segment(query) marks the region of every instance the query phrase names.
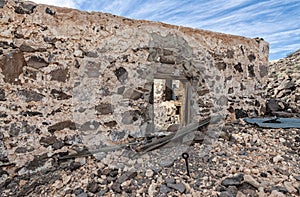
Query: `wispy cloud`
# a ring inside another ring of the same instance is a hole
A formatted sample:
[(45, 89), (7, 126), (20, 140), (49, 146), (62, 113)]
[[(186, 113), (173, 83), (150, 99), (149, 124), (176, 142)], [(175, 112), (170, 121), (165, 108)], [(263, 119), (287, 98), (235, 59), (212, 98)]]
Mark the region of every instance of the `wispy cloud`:
[(225, 0), (183, 0), (114, 0), (67, 0), (63, 1), (57, 0), (32, 0), (40, 3), (77, 8), (82, 10), (106, 12), (131, 18), (138, 19), (143, 19), (163, 22), (178, 25), (186, 26), (232, 34), (240, 35), (248, 37), (262, 37), (270, 43), (270, 60), (284, 57), (289, 53), (300, 48), (300, 0), (290, 0), (286, 1), (278, 0)]

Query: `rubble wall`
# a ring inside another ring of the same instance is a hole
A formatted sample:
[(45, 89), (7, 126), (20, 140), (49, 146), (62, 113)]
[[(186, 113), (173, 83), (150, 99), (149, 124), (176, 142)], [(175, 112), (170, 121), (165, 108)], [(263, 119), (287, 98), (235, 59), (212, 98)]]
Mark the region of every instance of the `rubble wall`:
[[(153, 100), (151, 92), (154, 78), (157, 73), (186, 78), (192, 85), (192, 121), (196, 121), (206, 116), (217, 113), (225, 114), (227, 121), (246, 116), (255, 116), (264, 113), (264, 92), (268, 66), (268, 43), (259, 38), (254, 39), (171, 25), (155, 22), (129, 19), (108, 14), (95, 12), (90, 13), (76, 10), (36, 4), (29, 2), (2, 1), (0, 5), (0, 134), (1, 153), (0, 158), (1, 165), (14, 164), (10, 171), (11, 175), (15, 173), (21, 174), (38, 170), (43, 166), (52, 165), (48, 161), (35, 163), (40, 157), (79, 146), (87, 140), (90, 146), (97, 146), (99, 141), (92, 136), (101, 136), (102, 144), (121, 143), (129, 137), (141, 137), (151, 133), (153, 118)], [(79, 133), (91, 137), (83, 138)]]

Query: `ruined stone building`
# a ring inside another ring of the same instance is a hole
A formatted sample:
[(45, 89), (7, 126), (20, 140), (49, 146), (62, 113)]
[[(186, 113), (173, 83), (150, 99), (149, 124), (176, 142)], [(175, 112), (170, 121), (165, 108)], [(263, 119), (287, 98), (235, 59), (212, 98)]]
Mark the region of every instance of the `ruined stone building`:
[[(28, 170), (33, 171), (37, 169), (28, 167), (28, 163), (38, 156), (51, 152), (58, 152), (86, 140), (97, 148), (99, 139), (93, 136), (100, 136), (103, 144), (121, 143), (127, 139), (153, 135), (162, 130), (169, 131), (212, 115), (220, 114), (227, 122), (246, 116), (257, 116), (264, 112), (264, 101), (262, 97), (265, 87), (268, 62), (268, 43), (258, 38), (254, 39), (150, 21), (134, 20), (109, 14), (94, 12), (85, 12), (67, 8), (39, 5), (30, 2), (2, 1), (0, 3), (0, 138), (1, 151), (0, 155), (1, 165), (15, 163), (14, 171), (21, 174)], [(81, 139), (79, 135), (88, 135), (88, 138)]]

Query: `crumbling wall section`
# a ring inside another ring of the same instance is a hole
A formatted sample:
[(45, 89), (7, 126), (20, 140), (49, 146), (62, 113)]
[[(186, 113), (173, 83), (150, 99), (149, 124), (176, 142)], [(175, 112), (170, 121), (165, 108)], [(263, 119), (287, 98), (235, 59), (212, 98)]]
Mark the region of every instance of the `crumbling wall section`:
[(147, 21), (137, 21), (108, 14), (82, 12), (77, 10), (36, 4), (29, 2), (0, 1), (0, 139), (1, 149), (0, 164), (10, 166), (10, 177), (15, 173), (22, 174), (39, 170), (43, 167), (51, 165), (51, 161), (38, 161), (42, 154), (51, 155), (71, 149), (79, 150), (82, 146), (98, 147), (102, 145), (125, 142), (128, 137), (141, 137), (153, 132), (153, 101), (152, 88), (154, 76), (158, 73), (175, 76), (184, 76), (191, 84), (192, 122), (213, 114), (224, 114), (228, 120), (246, 116), (263, 114), (264, 110), (264, 101), (262, 97), (265, 87), (265, 78), (267, 74), (268, 44), (261, 39), (253, 39)]

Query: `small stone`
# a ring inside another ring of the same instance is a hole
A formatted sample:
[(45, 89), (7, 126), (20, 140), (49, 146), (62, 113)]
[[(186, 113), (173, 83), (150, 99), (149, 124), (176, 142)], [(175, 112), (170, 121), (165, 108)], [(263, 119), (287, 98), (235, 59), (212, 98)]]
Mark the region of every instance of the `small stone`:
[(276, 163), (283, 161), (284, 159), (282, 156), (278, 155), (273, 158), (273, 162)]
[(274, 190), (270, 193), (272, 194), (268, 196), (271, 197), (285, 197), (287, 196), (282, 193), (278, 191)]
[(300, 176), (294, 176), (294, 178), (298, 181), (300, 181)]
[(125, 182), (125, 181), (133, 178), (137, 176), (137, 172), (131, 172), (130, 171), (123, 173), (117, 180), (117, 182), (121, 183)]
[(104, 196), (109, 190), (110, 189), (106, 188), (102, 190), (97, 193), (96, 196)]
[(145, 174), (147, 178), (148, 177), (152, 177), (154, 173), (151, 169), (147, 169)]
[(113, 113), (113, 108), (111, 104), (107, 103), (103, 103), (95, 106), (95, 110), (101, 115), (107, 115)]
[(279, 186), (274, 186), (270, 188), (270, 191), (271, 193), (276, 190), (277, 191), (281, 193), (282, 193), (286, 194), (288, 191), (285, 187)]
[(55, 81), (62, 82), (66, 82), (66, 80), (70, 77), (68, 76), (69, 70), (67, 69), (58, 69), (54, 70), (49, 73), (51, 77), (52, 82), (53, 80)]
[(285, 188), (287, 189), (289, 193), (294, 194), (292, 193), (297, 193), (297, 189), (295, 188), (291, 182), (289, 182), (285, 181), (284, 184)]
[(36, 56), (31, 56), (27, 62), (27, 66), (37, 69), (44, 68), (42, 67), (46, 67), (50, 64), (46, 62), (43, 58)]
[(182, 183), (172, 184), (174, 183), (169, 183), (166, 185), (170, 188), (176, 189), (174, 190), (181, 192), (179, 193), (184, 193), (184, 192), (186, 189), (185, 185)]
[(56, 137), (54, 136), (45, 136), (47, 137), (42, 137), (39, 142), (40, 142), (40, 144), (46, 147), (50, 146), (51, 145), (52, 145), (58, 141)]
[(88, 183), (87, 187), (87, 191), (92, 192), (90, 193), (95, 193), (99, 191), (99, 187), (100, 188), (96, 182), (91, 182), (89, 183)]
[(2, 69), (2, 73), (4, 76), (4, 82), (12, 84), (18, 84), (20, 83), (19, 78), (19, 76), (22, 72), (23, 74), (23, 68), (26, 64), (23, 53), (19, 51), (12, 51), (7, 54), (1, 59), (0, 60), (0, 68)]
[(30, 102), (35, 101), (33, 102), (41, 101), (44, 97), (44, 95), (36, 92), (37, 91), (29, 90), (19, 90), (17, 93), (19, 96), (24, 97), (26, 102)]
[(126, 69), (122, 67), (119, 68), (115, 70), (115, 74), (118, 80), (122, 83), (123, 83), (127, 80), (128, 76), (128, 73)]
[(6, 101), (6, 97), (5, 90), (1, 88), (0, 89), (0, 101)]
[(266, 178), (268, 176), (267, 173), (262, 172), (261, 171), (260, 176)]
[(88, 197), (88, 196), (86, 192), (83, 192), (77, 195), (75, 196), (78, 197)]
[(227, 186), (229, 187), (225, 189), (225, 191), (229, 191), (231, 193), (235, 196), (237, 195), (238, 191), (237, 187), (235, 186)]
[(156, 191), (157, 184), (153, 181), (150, 185), (148, 189), (148, 193), (150, 197), (158, 196), (156, 195), (157, 193), (157, 189)]
[(260, 184), (250, 175), (245, 175), (244, 178), (244, 182), (245, 182), (255, 187), (255, 188), (259, 188), (260, 186)]
[(251, 170), (253, 174), (257, 174), (255, 175), (259, 174), (259, 170), (255, 168)]
[(76, 195), (80, 195), (79, 194), (84, 192), (85, 191), (81, 188), (77, 188), (72, 192)]
[(66, 100), (72, 98), (72, 96), (65, 93), (61, 90), (52, 89), (50, 93), (52, 97), (58, 100)]
[(1, 8), (5, 7), (3, 6), (8, 2), (4, 0), (0, 0), (0, 8)]
[(122, 193), (121, 184), (118, 182), (114, 182), (111, 187), (112, 190), (117, 193)]
[(265, 188), (261, 187), (257, 190), (260, 191), (258, 193), (258, 197), (267, 197), (267, 195), (264, 191), (264, 189)]
[(172, 190), (164, 184), (163, 183), (160, 187), (159, 193), (160, 192), (162, 194), (166, 194), (170, 192)]
[(235, 118), (238, 119), (248, 117), (248, 115), (246, 111), (242, 109), (235, 109)]
[(79, 169), (81, 166), (80, 162), (73, 162), (75, 161), (71, 162), (69, 167), (71, 171), (73, 171)]
[(224, 186), (226, 186), (235, 185), (233, 186), (241, 185), (244, 180), (244, 174), (240, 174), (238, 175), (233, 177), (225, 178), (222, 182), (221, 184)]
[(35, 149), (33, 147), (27, 146), (25, 147), (18, 147), (15, 151), (15, 153), (22, 153), (31, 152)]
[(53, 16), (57, 13), (56, 12), (52, 10), (48, 7), (45, 9), (45, 13)]
[(124, 95), (124, 98), (132, 99), (133, 100), (137, 100), (141, 98), (143, 98), (144, 93), (138, 90), (134, 89), (129, 89), (125, 91), (123, 97)]
[(22, 2), (18, 4), (15, 8), (15, 12), (19, 14), (32, 14), (35, 8), (36, 8), (36, 4), (34, 4), (31, 2)]
[(160, 166), (163, 167), (170, 167), (174, 165), (174, 160), (170, 158), (164, 158), (166, 159), (162, 159), (159, 163)]
[(173, 178), (166, 178), (165, 181), (167, 183), (175, 183), (175, 179)]
[(53, 133), (56, 131), (58, 131), (62, 130), (66, 128), (68, 128), (72, 130), (75, 130), (76, 128), (76, 127), (75, 123), (70, 120), (66, 120), (66, 121), (59, 122), (53, 125), (48, 127), (48, 132)]
[(224, 191), (220, 193), (219, 197), (237, 197), (235, 195), (228, 191)]
[(236, 197), (247, 197), (245, 194), (239, 191), (238, 191), (236, 195)]
[(127, 125), (131, 124), (139, 119), (140, 115), (140, 112), (137, 110), (131, 110), (124, 112), (122, 115), (122, 123), (126, 124)]

